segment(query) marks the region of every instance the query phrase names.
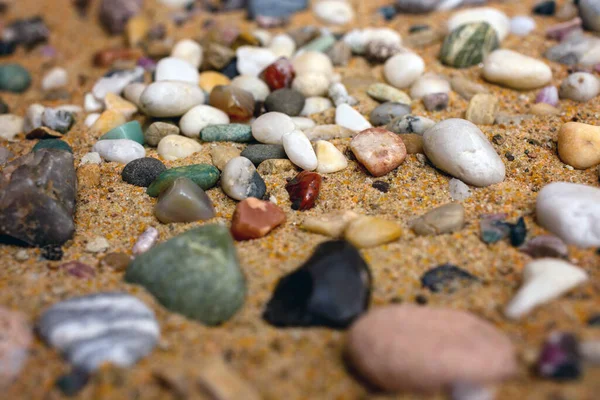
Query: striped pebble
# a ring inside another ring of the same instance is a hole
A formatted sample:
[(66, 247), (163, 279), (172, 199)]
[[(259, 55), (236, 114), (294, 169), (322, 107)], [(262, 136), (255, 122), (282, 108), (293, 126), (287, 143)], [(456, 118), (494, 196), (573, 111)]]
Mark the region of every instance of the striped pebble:
[(92, 295), (74, 298), (58, 303), (46, 310), (38, 322), (38, 332), (45, 342), (61, 351), (65, 357), (75, 368), (88, 372), (94, 372), (102, 363), (109, 362), (121, 367), (129, 367), (151, 352), (158, 340), (160, 333), (158, 324), (152, 311), (143, 303), (135, 297), (122, 293), (101, 293)]

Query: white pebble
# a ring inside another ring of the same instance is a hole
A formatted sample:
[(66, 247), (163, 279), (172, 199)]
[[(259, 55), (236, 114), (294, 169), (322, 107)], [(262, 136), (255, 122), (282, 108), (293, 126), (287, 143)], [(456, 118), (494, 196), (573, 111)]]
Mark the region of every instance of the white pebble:
[(55, 67), (48, 71), (45, 75), (42, 81), (42, 90), (47, 91), (58, 89), (67, 86), (68, 82), (68, 75), (67, 71), (63, 68), (59, 67)]
[(351, 4), (345, 1), (335, 0), (323, 0), (316, 3), (313, 7), (314, 14), (322, 21), (329, 24), (340, 25), (344, 25), (353, 21), (354, 17), (354, 11)]
[(116, 140), (99, 140), (92, 148), (92, 152), (97, 152), (105, 161), (127, 164), (133, 160), (145, 157), (145, 150), (142, 145), (132, 140), (124, 139), (118, 139)]
[(282, 140), (284, 135), (291, 132), (296, 129), (293, 121), (288, 115), (278, 112), (268, 112), (257, 118), (252, 124), (252, 135), (259, 142), (267, 144), (282, 144)]
[(327, 98), (318, 96), (316, 97), (310, 97), (306, 99), (305, 104), (300, 114), (302, 116), (307, 116), (325, 111), (331, 108), (333, 108), (333, 104), (331, 100)]
[(230, 122), (228, 115), (219, 109), (208, 105), (198, 105), (189, 110), (181, 119), (179, 125), (182, 133), (186, 136), (193, 138), (199, 138), (201, 130), (210, 125), (229, 124)]
[(451, 89), (450, 83), (445, 79), (437, 74), (427, 73), (422, 76), (415, 81), (411, 87), (410, 95), (412, 99), (420, 99), (430, 94), (443, 93), (450, 93)]
[(349, 163), (343, 153), (336, 148), (338, 147), (327, 141), (319, 140), (314, 145), (318, 163), (316, 171), (323, 174), (330, 173), (334, 173), (342, 170), (346, 168)]
[(268, 48), (278, 57), (282, 57), (291, 58), (296, 50), (296, 44), (294, 40), (290, 36), (286, 34), (279, 34), (272, 38)]
[(231, 85), (232, 86), (245, 90), (251, 93), (256, 101), (264, 102), (269, 94), (270, 94), (270, 90), (267, 84), (262, 80), (257, 77), (253, 76), (245, 75), (239, 75), (232, 80)]
[(101, 164), (102, 160), (99, 153), (95, 152), (88, 152), (81, 158), (80, 165), (93, 164)]
[(254, 29), (256, 30), (252, 31), (252, 35), (258, 39), (263, 47), (268, 47), (270, 44), (272, 40), (272, 35), (268, 30), (264, 29)]
[(24, 123), (24, 119), (19, 116), (11, 114), (2, 114), (0, 117), (0, 139), (9, 141), (13, 141), (16, 135), (23, 132)]
[(291, 117), (292, 120), (295, 125), (296, 129), (298, 129), (304, 131), (304, 130), (312, 128), (316, 126), (316, 123), (312, 119), (304, 117)]
[(545, 63), (535, 58), (529, 57), (514, 51), (505, 49), (500, 49), (492, 52), (484, 61), (483, 75), (486, 80), (495, 83), (515, 89), (535, 89), (546, 85), (552, 80), (552, 71)]
[(203, 49), (201, 45), (195, 41), (190, 39), (183, 39), (176, 43), (171, 52), (171, 57), (181, 59), (187, 62), (195, 68), (197, 69), (201, 66), (203, 59)]
[(196, 85), (183, 82), (169, 81), (163, 81), (161, 82), (156, 82), (150, 85), (145, 89), (140, 98), (140, 107), (146, 115), (154, 117), (177, 117), (184, 114), (195, 106), (204, 103), (205, 96), (202, 90)]
[(173, 57), (167, 57), (159, 61), (156, 67), (155, 76), (155, 82), (166, 81), (177, 81), (186, 82), (195, 85), (199, 85), (199, 75), (196, 68), (188, 62), (182, 59)]
[(580, 102), (586, 102), (596, 97), (600, 92), (600, 80), (590, 73), (582, 72), (575, 72), (577, 73), (570, 74), (561, 84), (559, 92), (560, 99), (568, 99)]
[(330, 58), (323, 53), (315, 51), (306, 51), (293, 57), (292, 63), (297, 77), (298, 76), (309, 73), (320, 73), (330, 78), (333, 74), (333, 65)]
[(142, 83), (134, 83), (127, 85), (124, 89), (123, 94), (126, 99), (134, 104), (140, 109), (140, 99), (142, 94), (147, 87), (147, 85)]
[(88, 128), (94, 125), (96, 121), (100, 118), (101, 114), (99, 113), (90, 113), (85, 119), (84, 123)]
[(565, 261), (558, 259), (544, 258), (533, 261), (526, 265), (523, 274), (523, 283), (516, 295), (507, 306), (505, 310), (505, 315), (511, 319), (518, 319), (526, 315), (536, 307), (546, 303), (559, 297), (588, 280), (588, 275), (584, 270)]
[(372, 127), (371, 123), (365, 118), (356, 110), (347, 104), (340, 104), (336, 109), (335, 124), (356, 132), (359, 132)]
[(42, 126), (42, 121), (45, 108), (44, 106), (40, 104), (35, 103), (30, 105), (27, 109), (23, 123), (22, 130), (27, 133), (33, 130)]
[(308, 171), (312, 171), (316, 169), (318, 164), (317, 157), (310, 141), (302, 131), (298, 130), (291, 131), (283, 136), (283, 147), (290, 161), (302, 169)]
[(237, 66), (238, 72), (242, 75), (258, 76), (265, 68), (277, 60), (278, 57), (269, 49), (250, 46), (242, 46), (236, 50), (237, 62)]
[(365, 29), (354, 29), (345, 35), (342, 40), (351, 47), (354, 54), (364, 54), (366, 50), (367, 46), (370, 42), (376, 42), (388, 45), (392, 47), (400, 46), (403, 42), (399, 33), (389, 28), (367, 28)]
[(520, 36), (527, 36), (535, 29), (536, 25), (535, 21), (531, 18), (527, 16), (518, 16), (511, 19), (510, 24), (510, 29), (511, 33)]
[(400, 89), (408, 87), (414, 83), (424, 72), (425, 66), (423, 59), (418, 55), (414, 53), (402, 53), (394, 56), (387, 60), (384, 65), (384, 75), (387, 81), (393, 86)]
[(106, 94), (111, 93), (119, 95), (123, 92), (124, 88), (131, 83), (143, 80), (145, 70), (141, 67), (136, 67), (135, 69), (123, 71), (115, 73), (109, 77), (102, 77), (97, 81), (92, 89), (93, 95), (99, 100), (104, 100)]
[(172, 161), (188, 157), (200, 151), (202, 147), (196, 140), (180, 135), (168, 135), (160, 140), (157, 149), (158, 154), (166, 160)]
[(310, 97), (321, 96), (327, 93), (329, 85), (329, 77), (321, 73), (304, 73), (296, 76), (292, 84), (292, 88), (303, 94), (306, 97)]
[(85, 248), (86, 252), (93, 253), (98, 253), (105, 252), (110, 246), (110, 245), (107, 239), (103, 237), (99, 236), (93, 239), (89, 242), (87, 244)]
[(454, 201), (463, 201), (471, 196), (471, 191), (469, 187), (465, 183), (458, 179), (452, 178), (449, 182), (449, 190), (451, 197)]
[(498, 36), (499, 41), (503, 41), (510, 31), (510, 20), (506, 14), (497, 9), (489, 7), (481, 7), (462, 10), (452, 15), (448, 21), (448, 31), (451, 31), (464, 24), (475, 22), (487, 22), (495, 29)]
[(87, 93), (84, 97), (84, 110), (89, 113), (96, 112), (100, 112), (104, 110), (104, 102), (101, 100), (96, 99), (94, 95), (91, 93)]
[(138, 255), (144, 253), (154, 246), (157, 241), (159, 237), (159, 233), (157, 229), (153, 227), (149, 227), (139, 236), (136, 242), (133, 247), (132, 252), (134, 255)]

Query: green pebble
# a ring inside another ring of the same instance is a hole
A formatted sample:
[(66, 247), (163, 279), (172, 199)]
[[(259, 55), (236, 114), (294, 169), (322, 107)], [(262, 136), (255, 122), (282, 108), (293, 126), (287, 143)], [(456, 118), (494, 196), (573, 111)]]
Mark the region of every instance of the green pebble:
[(455, 29), (445, 38), (440, 54), (440, 59), (443, 64), (456, 68), (467, 68), (481, 63), (488, 54), (499, 47), (499, 41), (495, 29), (489, 24), (485, 22), (476, 22), (462, 25)]
[(306, 51), (312, 51), (325, 52), (331, 48), (336, 42), (336, 38), (332, 35), (323, 35), (313, 40), (304, 46), (303, 46), (301, 50)]
[(220, 142), (224, 141), (239, 142), (243, 143), (251, 141), (253, 137), (252, 134), (252, 130), (250, 125), (240, 124), (224, 124), (220, 125), (213, 125), (205, 127), (201, 132), (201, 140), (208, 142)]
[(231, 318), (243, 305), (246, 293), (246, 281), (238, 261), (234, 243), (227, 227), (213, 224), (193, 229), (156, 246), (137, 257), (127, 269), (125, 276), (126, 282), (142, 285), (167, 309), (211, 326), (217, 325)]
[(31, 83), (31, 76), (27, 69), (18, 64), (6, 64), (4, 65), (0, 65), (0, 91), (6, 91), (18, 93), (22, 93), (30, 87)]
[(58, 139), (45, 139), (40, 141), (33, 147), (32, 151), (34, 152), (41, 149), (55, 149), (67, 151), (73, 153), (72, 149), (69, 144), (62, 140)]
[(185, 177), (191, 180), (201, 187), (203, 190), (207, 190), (215, 186), (220, 176), (219, 170), (214, 166), (207, 164), (196, 164), (187, 166), (172, 168), (161, 173), (158, 177), (147, 189), (147, 194), (152, 197), (156, 197), (159, 196), (161, 192), (170, 186), (170, 184), (180, 177)]
[(144, 134), (142, 130), (141, 126), (138, 121), (131, 121), (115, 128), (111, 130), (102, 136), (101, 136), (99, 140), (129, 139), (139, 143), (139, 144), (144, 145), (145, 141)]

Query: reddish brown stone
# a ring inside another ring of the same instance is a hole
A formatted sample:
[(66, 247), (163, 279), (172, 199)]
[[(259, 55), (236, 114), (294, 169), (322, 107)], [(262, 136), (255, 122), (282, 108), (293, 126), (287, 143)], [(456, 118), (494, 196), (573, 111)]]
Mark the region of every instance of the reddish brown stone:
[(59, 268), (65, 270), (69, 274), (78, 278), (85, 279), (90, 279), (94, 277), (96, 273), (95, 269), (90, 266), (85, 264), (78, 261), (71, 261), (61, 265)]
[(265, 81), (272, 91), (284, 88), (290, 88), (295, 75), (295, 72), (291, 62), (286, 58), (282, 57), (264, 69), (260, 75), (260, 78)]
[(98, 52), (94, 55), (94, 65), (97, 67), (108, 67), (117, 61), (129, 60), (130, 61), (136, 61), (143, 56), (142, 50), (135, 48), (114, 48), (112, 49), (108, 49), (102, 50)]
[(320, 175), (313, 172), (304, 171), (300, 173), (285, 186), (290, 196), (290, 200), (292, 203), (292, 208), (295, 210), (304, 211), (313, 208), (318, 197), (321, 185), (322, 179)]
[(129, 265), (131, 261), (131, 257), (126, 254), (118, 252), (113, 252), (108, 254), (101, 260), (100, 265), (103, 268), (109, 268), (117, 272), (121, 272), (126, 270)]
[(209, 101), (210, 105), (223, 111), (234, 121), (245, 121), (251, 118), (254, 114), (255, 102), (253, 95), (247, 91), (233, 86), (224, 86), (216, 86), (211, 92)]
[(407, 150), (405, 145), (399, 135), (382, 128), (371, 128), (361, 132), (352, 139), (350, 147), (357, 159), (373, 176), (378, 177), (385, 175), (402, 164), (407, 154)]
[(236, 240), (248, 240), (260, 238), (266, 236), (271, 230), (285, 222), (286, 218), (285, 214), (281, 208), (274, 204), (268, 201), (264, 201), (254, 198), (247, 198), (238, 204), (234, 213), (232, 221), (231, 232), (233, 236)]

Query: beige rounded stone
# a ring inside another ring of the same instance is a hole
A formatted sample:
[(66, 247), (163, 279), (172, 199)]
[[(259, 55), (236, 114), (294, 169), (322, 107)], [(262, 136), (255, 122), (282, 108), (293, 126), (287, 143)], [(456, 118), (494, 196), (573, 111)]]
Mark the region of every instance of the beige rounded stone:
[(450, 203), (436, 208), (428, 212), (414, 221), (411, 227), (417, 235), (434, 235), (454, 232), (460, 229), (464, 226), (465, 212), (464, 207), (458, 203)]
[(361, 217), (352, 221), (348, 226), (344, 235), (345, 239), (358, 248), (365, 248), (378, 246), (395, 241), (402, 235), (402, 230), (400, 226), (394, 222), (375, 217)]
[(561, 112), (561, 110), (549, 104), (545, 103), (537, 103), (531, 107), (530, 113), (534, 115), (543, 116), (559, 115)]
[(370, 312), (357, 321), (350, 329), (347, 341), (347, 352), (349, 361), (359, 374), (378, 387), (390, 392), (407, 391), (430, 392), (447, 389), (455, 383), (467, 382), (474, 384), (492, 384), (509, 378), (517, 372), (517, 365), (514, 347), (507, 336), (489, 323), (467, 312), (449, 309), (416, 306), (412, 305), (400, 305), (380, 308)]
[(577, 169), (586, 169), (596, 165), (600, 164), (600, 127), (576, 122), (568, 122), (562, 126), (558, 136), (558, 150), (561, 160), (565, 163)]
[(359, 214), (348, 210), (343, 211), (335, 211), (328, 214), (316, 216), (309, 216), (301, 224), (300, 228), (309, 232), (315, 233), (335, 238), (341, 237), (350, 223), (359, 217)]
[(352, 151), (358, 160), (373, 176), (378, 177), (385, 175), (399, 166), (405, 160), (407, 152), (404, 144), (400, 136), (384, 129), (380, 128), (371, 128), (363, 131), (352, 139), (350, 146)]
[(499, 102), (496, 96), (489, 94), (476, 94), (471, 99), (467, 108), (465, 119), (478, 125), (493, 125), (499, 108)]
[(225, 145), (217, 145), (211, 148), (210, 153), (212, 159), (213, 165), (219, 169), (219, 170), (223, 170), (226, 164), (232, 159), (240, 156), (241, 152), (238, 148)]
[(332, 143), (321, 140), (315, 143), (314, 147), (318, 162), (318, 165), (316, 171), (323, 174), (338, 172), (346, 168), (348, 164), (346, 157)]
[(185, 158), (201, 150), (202, 146), (196, 140), (179, 135), (170, 135), (163, 138), (159, 143), (157, 149), (158, 154), (165, 160), (172, 161)]

